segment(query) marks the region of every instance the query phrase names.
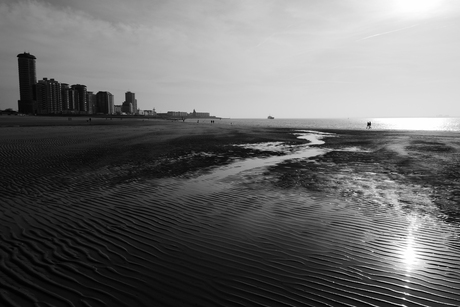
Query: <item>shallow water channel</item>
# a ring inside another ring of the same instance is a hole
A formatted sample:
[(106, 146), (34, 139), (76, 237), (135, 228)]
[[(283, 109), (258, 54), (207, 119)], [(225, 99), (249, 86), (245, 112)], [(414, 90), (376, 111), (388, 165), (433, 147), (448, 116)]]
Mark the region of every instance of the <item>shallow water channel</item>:
[(314, 131), (302, 131), (295, 133), (299, 139), (304, 139), (309, 141), (309, 144), (291, 146), (280, 142), (272, 142), (252, 144), (234, 145), (236, 146), (267, 151), (282, 152), (287, 152), (287, 154), (280, 156), (265, 157), (253, 158), (237, 161), (229, 165), (215, 169), (209, 174), (199, 176), (196, 180), (203, 182), (214, 180), (219, 180), (248, 170), (275, 165), (284, 161), (294, 159), (304, 159), (324, 154), (328, 151), (310, 146), (315, 145), (320, 145), (324, 144), (323, 137), (327, 134)]

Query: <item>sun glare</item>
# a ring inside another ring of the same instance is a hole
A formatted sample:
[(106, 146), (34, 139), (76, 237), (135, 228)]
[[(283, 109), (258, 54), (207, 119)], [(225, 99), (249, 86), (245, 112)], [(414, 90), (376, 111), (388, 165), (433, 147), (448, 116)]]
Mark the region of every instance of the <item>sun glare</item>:
[(384, 118), (380, 119), (373, 119), (373, 127), (375, 123), (376, 128), (388, 129), (407, 130), (451, 130), (452, 128), (449, 119), (443, 118)]
[(400, 14), (405, 16), (416, 17), (423, 17), (428, 15), (434, 11), (434, 10), (440, 6), (443, 0), (395, 0), (394, 5), (395, 11)]
[(406, 264), (407, 268), (407, 270), (410, 270), (412, 266), (416, 263), (417, 259), (417, 255), (415, 250), (413, 246), (414, 244), (414, 238), (412, 237), (408, 237), (407, 240), (408, 240), (406, 248), (403, 250), (402, 255), (402, 261)]
[(416, 217), (410, 216), (408, 218), (410, 224), (408, 228), (408, 233), (406, 239), (406, 245), (401, 251), (401, 260), (407, 272), (410, 272), (419, 262), (418, 256), (415, 248), (416, 244), (415, 239), (415, 234), (413, 234), (417, 231), (418, 225), (418, 221)]

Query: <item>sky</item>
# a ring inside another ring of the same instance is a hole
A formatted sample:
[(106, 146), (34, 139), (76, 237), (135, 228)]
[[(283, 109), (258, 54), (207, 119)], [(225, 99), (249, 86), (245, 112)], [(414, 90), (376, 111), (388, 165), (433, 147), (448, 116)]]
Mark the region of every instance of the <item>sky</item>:
[(281, 118), (400, 117), (460, 116), (460, 1), (456, 0), (130, 0), (18, 0), (0, 0), (0, 109), (11, 108), (16, 110), (19, 93), (17, 55), (26, 51), (36, 56), (37, 79), (52, 78), (63, 83), (86, 85), (89, 91), (110, 91), (114, 96), (115, 104), (122, 104), (127, 91), (135, 92), (139, 109), (154, 109), (158, 112), (185, 111), (209, 112), (215, 116), (235, 118), (265, 118), (269, 115)]

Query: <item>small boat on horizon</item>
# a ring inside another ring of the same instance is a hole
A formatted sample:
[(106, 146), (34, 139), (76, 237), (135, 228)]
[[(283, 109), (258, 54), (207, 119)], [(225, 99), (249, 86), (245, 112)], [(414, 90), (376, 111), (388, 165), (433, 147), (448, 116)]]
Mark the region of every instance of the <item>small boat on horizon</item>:
[(268, 119), (274, 119), (274, 117), (270, 115), (269, 114)]

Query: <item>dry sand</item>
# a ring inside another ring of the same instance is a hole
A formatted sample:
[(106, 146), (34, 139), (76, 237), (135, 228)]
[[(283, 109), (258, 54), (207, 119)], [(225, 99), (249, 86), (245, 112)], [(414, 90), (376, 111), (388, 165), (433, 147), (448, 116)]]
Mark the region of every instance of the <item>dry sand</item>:
[[(312, 146), (320, 155), (308, 158), (304, 140), (299, 140), (287, 129), (241, 127), (221, 124), (124, 119), (116, 120), (77, 118), (36, 118), (0, 117), (0, 306), (456, 306), (460, 305), (459, 153), (460, 141), (458, 134), (438, 133), (363, 131), (327, 131), (325, 144)], [(292, 151), (306, 151), (305, 159), (281, 152), (232, 145), (278, 141), (289, 144)], [(268, 162), (280, 158), (281, 163)]]

